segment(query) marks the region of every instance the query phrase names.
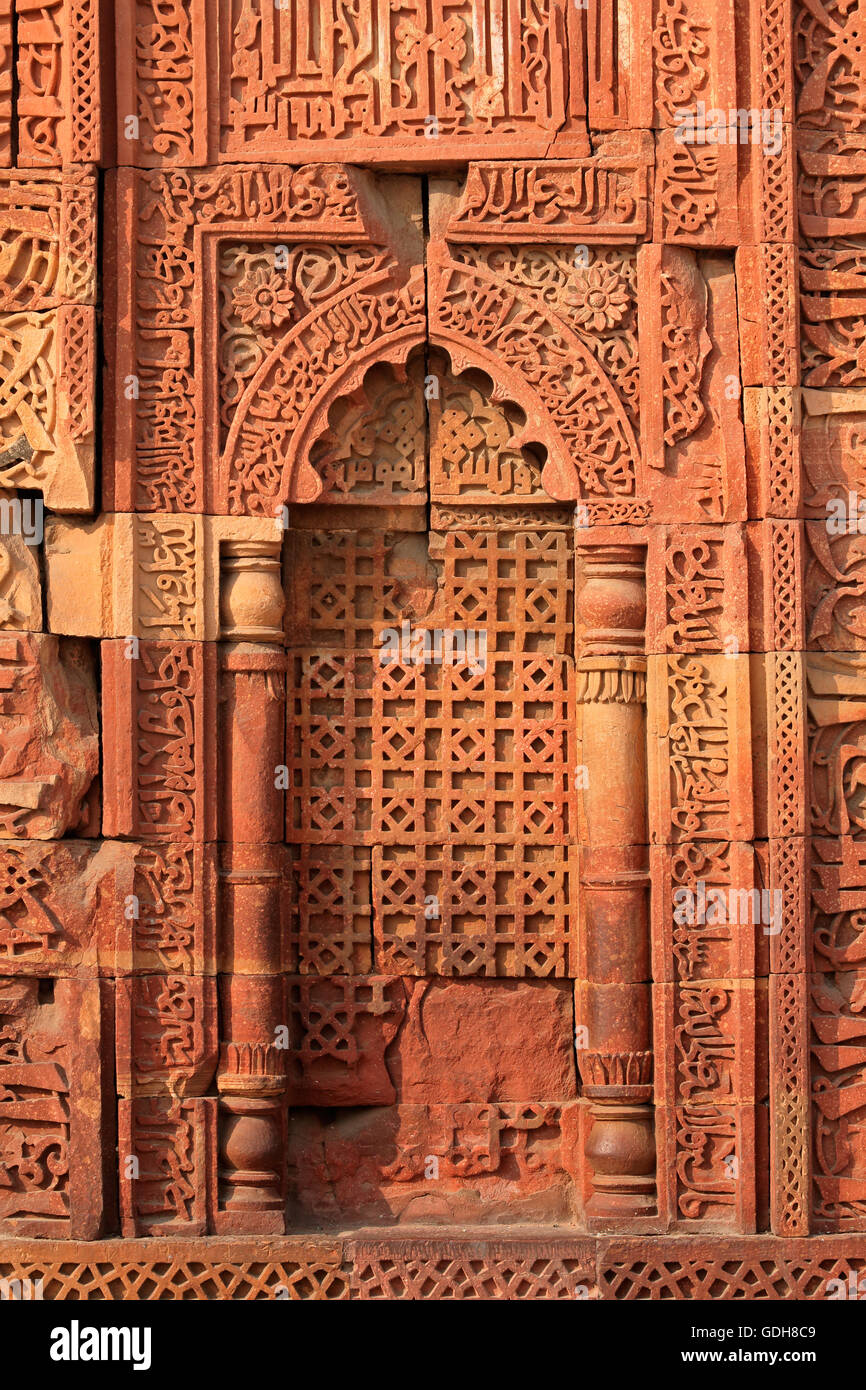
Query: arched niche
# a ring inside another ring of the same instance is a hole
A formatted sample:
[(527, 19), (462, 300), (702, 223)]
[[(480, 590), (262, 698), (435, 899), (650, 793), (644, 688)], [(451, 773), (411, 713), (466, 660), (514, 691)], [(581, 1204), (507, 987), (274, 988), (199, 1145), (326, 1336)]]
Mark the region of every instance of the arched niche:
[(219, 465), (219, 501), (231, 512), (272, 515), (283, 502), (315, 502), (323, 486), (311, 462), (314, 446), (327, 428), (331, 406), (359, 389), (371, 368), (380, 363), (403, 365), (418, 349), (445, 349), (456, 373), (479, 370), (489, 379), (494, 400), (514, 402), (527, 422), (514, 447), (531, 444), (544, 451), (543, 487), (549, 498), (564, 502), (585, 498), (618, 500), (633, 497), (638, 452), (633, 430), (613, 383), (582, 338), (537, 296), (504, 283), (478, 267), (449, 262), (435, 277), (437, 289), (428, 314), (421, 276), (396, 288), (381, 271), (349, 287), (292, 328), (263, 361), (240, 399)]

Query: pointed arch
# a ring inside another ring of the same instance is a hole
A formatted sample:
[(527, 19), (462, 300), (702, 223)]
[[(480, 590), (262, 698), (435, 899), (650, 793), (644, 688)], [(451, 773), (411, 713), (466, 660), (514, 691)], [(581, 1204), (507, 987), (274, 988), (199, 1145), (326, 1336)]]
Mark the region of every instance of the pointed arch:
[(328, 413), (335, 400), (359, 386), (367, 370), (377, 362), (404, 363), (413, 348), (424, 343), (427, 329), (423, 279), (420, 275), (398, 288), (380, 271), (345, 289), (295, 326), (261, 363), (240, 399), (219, 465), (219, 501), (229, 513), (272, 515), (281, 502), (313, 502), (322, 490), (321, 480), (309, 461), (312, 446), (327, 427)]
[(585, 342), (540, 298), (476, 265), (453, 261), (443, 249), (435, 256), (434, 295), (430, 312), (430, 341), (447, 349), (456, 372), (478, 365), (493, 379), (495, 399), (511, 399), (523, 410), (528, 422), (515, 444), (541, 443), (548, 457), (540, 479), (548, 495), (561, 502), (587, 498), (626, 498), (634, 495), (639, 451), (633, 429), (614, 385)]
[(309, 460), (314, 443), (327, 428), (328, 413), (335, 400), (357, 388), (375, 363), (404, 364), (414, 348), (428, 342), (447, 351), (456, 373), (477, 367), (492, 380), (494, 400), (515, 402), (527, 418), (514, 446), (539, 444), (547, 454), (540, 481), (554, 500), (625, 499), (634, 496), (638, 450), (632, 427), (614, 385), (582, 339), (539, 298), (478, 267), (452, 261), (444, 248), (433, 246), (430, 261), (432, 292), (428, 326), (422, 273), (399, 288), (381, 271), (346, 289), (291, 330), (262, 363), (242, 396), (219, 464), (219, 499), (229, 512), (271, 514), (282, 502), (314, 502), (323, 484)]

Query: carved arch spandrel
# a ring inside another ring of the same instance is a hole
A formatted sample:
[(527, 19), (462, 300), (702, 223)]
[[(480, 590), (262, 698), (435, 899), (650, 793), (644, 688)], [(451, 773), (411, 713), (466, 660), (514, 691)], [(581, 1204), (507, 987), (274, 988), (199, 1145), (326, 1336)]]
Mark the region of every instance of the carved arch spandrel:
[(457, 373), (475, 365), (487, 372), (494, 384), (494, 399), (511, 399), (524, 410), (529, 424), (514, 445), (541, 444), (548, 452), (541, 483), (550, 497), (558, 501), (597, 498), (624, 498), (634, 496), (639, 449), (630, 423), (613, 383), (581, 337), (539, 297), (477, 266), (456, 262), (442, 244), (430, 244), (430, 342), (447, 350)]
[[(284, 502), (312, 502), (321, 494), (322, 482), (309, 461), (312, 448), (327, 428), (328, 412), (335, 401), (358, 387), (371, 366), (382, 361), (401, 366), (424, 343), (447, 350), (455, 372), (480, 368), (493, 382), (493, 399), (514, 401), (524, 413), (528, 422), (513, 446), (541, 445), (547, 454), (541, 484), (553, 500), (633, 499), (639, 452), (634, 433), (615, 387), (584, 341), (539, 298), (485, 271), (452, 260), (444, 248), (434, 243), (429, 250), (428, 277), (434, 288), (428, 310), (420, 269), (401, 288), (380, 271), (345, 289), (292, 329), (261, 364), (241, 398), (219, 466), (218, 503), (228, 511), (271, 514)], [(243, 460), (246, 479), (237, 473)]]
[[(359, 387), (369, 367), (380, 362), (404, 364), (412, 349), (424, 343), (426, 332), (423, 286), (419, 273), (398, 288), (380, 271), (341, 291), (317, 312), (304, 319), (281, 340), (262, 363), (242, 397), (220, 461), (218, 486), (220, 506), (230, 512), (272, 514), (283, 502), (313, 502), (321, 493), (323, 483), (308, 460), (311, 448), (327, 427), (328, 412), (336, 400)], [(257, 463), (258, 456), (284, 440), (285, 448), (272, 465)], [(238, 458), (250, 460), (247, 480), (238, 476)], [(266, 493), (256, 480), (276, 483)]]

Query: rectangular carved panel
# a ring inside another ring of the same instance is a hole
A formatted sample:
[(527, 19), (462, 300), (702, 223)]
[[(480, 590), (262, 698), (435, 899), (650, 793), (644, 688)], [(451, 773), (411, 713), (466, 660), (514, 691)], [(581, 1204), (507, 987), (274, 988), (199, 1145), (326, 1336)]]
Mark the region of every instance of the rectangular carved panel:
[(397, 14), (363, 0), (348, 23), (339, 3), (296, 0), (276, 7), (267, 0), (194, 0), (192, 5), (133, 0), (123, 7), (117, 46), (118, 144), (137, 165), (190, 167), (225, 160), (374, 162), (396, 158), (420, 165), (484, 156), (492, 140), (505, 158), (544, 156), (554, 140), (563, 153), (587, 153), (585, 106), (582, 100), (583, 24), (564, 0), (487, 0), (479, 6), (456, 0), (413, 1)]
[(111, 1131), (110, 1120), (103, 1110), (101, 1075), (106, 1056), (100, 983), (95, 977), (83, 975), (46, 981), (17, 975), (0, 978), (0, 1015), (4, 1048), (0, 1057), (0, 1113), (4, 1137), (3, 1185), (0, 1191), (0, 1228), (6, 1235), (93, 1238), (100, 1234), (105, 1220), (103, 1185), (103, 1143)]
[(0, 1273), (41, 1269), (56, 1296), (479, 1297), (812, 1297), (836, 1273), (857, 1276), (866, 1232), (864, 905), (866, 409), (866, 133), (860, 7), (842, 0), (117, 0), (0, 0), (0, 1114)]

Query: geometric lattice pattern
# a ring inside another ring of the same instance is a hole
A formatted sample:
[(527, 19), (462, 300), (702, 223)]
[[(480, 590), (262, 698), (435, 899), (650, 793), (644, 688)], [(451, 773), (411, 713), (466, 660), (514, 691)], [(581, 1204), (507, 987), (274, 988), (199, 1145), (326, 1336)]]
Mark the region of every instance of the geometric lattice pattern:
[[(299, 847), (295, 874), (301, 973), (368, 969), (369, 920), (363, 885), (363, 847), (373, 847), (372, 903), (378, 970), (418, 975), (571, 975), (575, 970), (576, 868), (569, 858), (577, 837), (572, 769), (575, 761), (571, 599), (571, 538), (566, 530), (499, 529), (449, 529), (429, 539), (406, 532), (340, 530), (291, 533), (293, 611), (290, 658), (288, 839)], [(325, 891), (327, 923), (316, 928), (317, 897)]]
[(390, 844), (374, 851), (375, 937), (379, 969), (407, 974), (572, 976), (576, 967), (570, 886), (574, 873), (570, 846), (555, 854), (544, 844), (519, 843), (483, 847), (449, 842), (439, 846), (424, 846), (421, 852)]
[(145, 1241), (96, 1243), (82, 1259), (79, 1248), (50, 1241), (37, 1259), (0, 1245), (0, 1280), (8, 1281), (12, 1297), (39, 1296), (47, 1300), (371, 1300), (596, 1300), (795, 1301), (824, 1300), (866, 1274), (866, 1249), (857, 1248), (863, 1241), (825, 1237), (811, 1242), (809, 1252), (790, 1243), (758, 1238), (728, 1241), (716, 1257), (699, 1254), (694, 1241), (655, 1241), (651, 1256), (626, 1239), (598, 1247), (583, 1239), (486, 1240), (480, 1255), (475, 1233), (461, 1237), (349, 1239), (341, 1237), (313, 1246), (305, 1242), (278, 1241), (268, 1260), (249, 1259), (217, 1242), (188, 1242), (183, 1255), (154, 1258)]

